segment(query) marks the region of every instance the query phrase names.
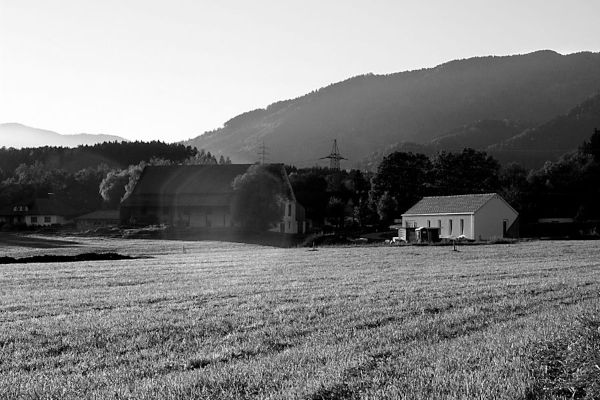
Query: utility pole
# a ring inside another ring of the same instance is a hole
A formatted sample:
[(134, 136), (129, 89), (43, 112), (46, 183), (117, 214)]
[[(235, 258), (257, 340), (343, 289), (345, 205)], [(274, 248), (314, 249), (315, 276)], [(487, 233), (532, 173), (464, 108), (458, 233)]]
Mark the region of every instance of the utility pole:
[(334, 139), (332, 147), (332, 149), (329, 155), (319, 158), (322, 159), (329, 159), (330, 161), (330, 166), (329, 168), (333, 170), (340, 170), (340, 160), (348, 160), (340, 154), (339, 151), (337, 144), (337, 140), (335, 139)]
[(261, 164), (265, 164), (266, 160), (266, 157), (268, 154), (267, 148), (265, 144), (264, 139), (261, 146), (260, 146), (258, 154), (259, 158), (259, 163)]

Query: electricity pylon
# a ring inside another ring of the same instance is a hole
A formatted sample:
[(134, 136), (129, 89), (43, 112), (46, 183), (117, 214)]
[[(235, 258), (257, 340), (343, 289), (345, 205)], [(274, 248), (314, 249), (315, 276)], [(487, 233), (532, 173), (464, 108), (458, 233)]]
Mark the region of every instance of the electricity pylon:
[(348, 160), (340, 154), (339, 151), (337, 144), (337, 140), (335, 139), (334, 138), (332, 149), (329, 155), (319, 158), (322, 159), (329, 159), (330, 161), (330, 166), (329, 168), (333, 170), (340, 170), (340, 160)]

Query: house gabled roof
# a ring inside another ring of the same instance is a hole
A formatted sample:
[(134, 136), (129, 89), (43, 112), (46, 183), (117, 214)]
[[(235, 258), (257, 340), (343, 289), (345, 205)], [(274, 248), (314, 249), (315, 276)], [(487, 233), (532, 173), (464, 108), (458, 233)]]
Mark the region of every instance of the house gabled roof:
[(495, 193), (488, 193), (484, 194), (472, 194), (449, 196), (441, 196), (425, 197), (414, 205), (402, 215), (404, 216), (430, 214), (455, 214), (462, 213), (469, 214), (474, 213), (495, 196), (499, 196)]

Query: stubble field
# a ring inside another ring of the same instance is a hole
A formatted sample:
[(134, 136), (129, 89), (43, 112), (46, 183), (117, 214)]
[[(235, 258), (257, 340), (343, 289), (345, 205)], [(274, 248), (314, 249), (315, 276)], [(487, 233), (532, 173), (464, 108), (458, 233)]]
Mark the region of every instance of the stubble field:
[[(305, 249), (282, 249), (230, 243), (99, 239), (74, 239), (81, 244), (45, 249), (0, 246), (0, 255), (20, 257), (42, 254), (76, 254), (92, 251), (108, 251), (152, 257), (134, 260), (0, 265), (0, 399), (236, 399), (240, 398), (343, 399), (517, 399), (568, 398), (570, 389), (552, 389), (553, 381), (564, 378), (553, 364), (576, 346), (583, 330), (593, 327), (600, 312), (600, 242), (525, 242), (507, 245), (465, 246), (454, 252), (448, 247), (331, 247), (312, 252)], [(584, 389), (576, 388), (579, 397), (591, 394), (588, 380), (594, 378), (593, 351)]]

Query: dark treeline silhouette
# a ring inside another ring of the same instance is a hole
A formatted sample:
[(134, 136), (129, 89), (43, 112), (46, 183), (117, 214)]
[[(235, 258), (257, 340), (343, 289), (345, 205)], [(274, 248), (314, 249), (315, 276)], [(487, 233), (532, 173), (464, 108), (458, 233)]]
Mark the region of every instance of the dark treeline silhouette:
[(218, 159), (209, 152), (178, 144), (168, 144), (157, 141), (151, 142), (107, 142), (90, 146), (80, 146), (76, 148), (56, 147), (27, 148), (23, 149), (0, 148), (0, 210), (5, 212), (16, 205), (28, 205), (38, 198), (47, 198), (52, 195), (75, 215), (103, 208), (117, 208), (121, 200), (130, 193), (145, 165), (192, 164), (222, 164), (232, 162), (222, 156)]
[(409, 152), (394, 152), (385, 157), (379, 165), (376, 173), (366, 173), (354, 170), (348, 172), (319, 168), (300, 169), (289, 167), (290, 179), (298, 200), (306, 208), (307, 216), (317, 225), (327, 223), (340, 228), (376, 226), (380, 229), (385, 229), (406, 210), (424, 196), (455, 195), (473, 193), (499, 193), (519, 212), (525, 235), (536, 231), (532, 227), (541, 219), (567, 219), (577, 223), (597, 224), (600, 220), (600, 131), (597, 132), (576, 151), (568, 153), (555, 162), (546, 162), (542, 168), (529, 170), (515, 163), (503, 166), (495, 159), (484, 152), (466, 148), (459, 152), (440, 152), (432, 156)]
[(51, 169), (60, 169), (71, 172), (75, 172), (88, 167), (94, 167), (100, 164), (105, 164), (112, 168), (122, 168), (155, 158), (159, 158), (176, 162), (181, 162), (197, 153), (195, 148), (178, 144), (169, 144), (159, 141), (142, 142), (137, 141), (133, 142), (105, 142), (100, 144), (79, 146), (75, 148), (61, 147), (42, 147), (18, 149), (10, 148), (0, 148), (0, 171), (13, 171), (21, 164), (31, 165), (35, 162), (39, 162)]
[[(304, 206), (307, 216), (316, 228), (369, 230), (386, 228), (406, 210), (424, 196), (450, 195), (498, 192), (520, 213), (520, 220), (526, 234), (540, 234), (535, 229), (526, 228), (538, 223), (540, 219), (569, 221), (593, 227), (600, 222), (600, 131), (596, 130), (594, 134), (575, 151), (565, 154), (556, 161), (548, 161), (539, 169), (527, 169), (515, 163), (502, 166), (497, 160), (485, 152), (467, 148), (457, 152), (441, 152), (431, 155), (408, 152), (394, 152), (384, 157), (375, 172), (335, 170), (327, 168), (306, 168), (286, 167), (297, 200)], [(12, 160), (24, 161), (11, 170), (0, 169), (0, 208), (5, 209), (16, 204), (27, 204), (36, 198), (47, 197), (50, 192), (59, 197), (76, 212), (81, 213), (101, 208), (116, 208), (131, 191), (145, 165), (230, 163), (230, 159), (178, 145), (157, 145), (157, 154), (151, 154), (147, 143), (124, 143), (117, 146), (127, 146), (134, 155), (131, 160), (142, 159), (136, 163), (127, 163), (123, 154), (122, 164), (108, 164), (98, 160), (107, 158), (99, 151), (100, 158), (91, 160), (81, 169), (56, 168), (51, 154), (58, 155), (65, 151), (74, 149), (51, 148), (14, 150), (1, 150), (13, 155)], [(94, 146), (80, 146), (79, 151), (113, 147), (107, 144)], [(3, 165), (11, 165), (2, 158)], [(165, 151), (164, 146), (173, 146)]]
[(346, 218), (352, 220), (353, 224), (364, 226), (375, 222), (374, 215), (369, 207), (369, 194), (371, 174), (355, 170), (348, 171), (317, 167), (300, 169), (293, 167), (288, 167), (289, 177), (297, 200), (304, 206), (307, 216), (317, 227), (328, 223), (339, 228), (344, 226)]

